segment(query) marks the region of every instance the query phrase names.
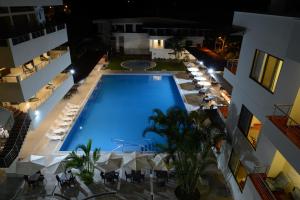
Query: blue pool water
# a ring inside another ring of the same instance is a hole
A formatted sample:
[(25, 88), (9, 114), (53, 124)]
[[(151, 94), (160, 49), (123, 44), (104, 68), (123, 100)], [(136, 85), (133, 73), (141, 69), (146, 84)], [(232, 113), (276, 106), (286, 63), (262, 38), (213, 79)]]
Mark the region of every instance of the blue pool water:
[(184, 104), (180, 95), (173, 77), (169, 75), (104, 75), (101, 79), (88, 101), (63, 144), (60, 150), (65, 151), (74, 150), (78, 144), (85, 144), (89, 138), (93, 140), (93, 147), (100, 147), (102, 151), (138, 151), (142, 149), (147, 150), (155, 150), (152, 144), (157, 143), (164, 143), (165, 139), (153, 133), (148, 134), (145, 138), (142, 135), (143, 131), (149, 124), (149, 116), (153, 113), (153, 109), (158, 108), (165, 111), (172, 106), (176, 106), (184, 108)]

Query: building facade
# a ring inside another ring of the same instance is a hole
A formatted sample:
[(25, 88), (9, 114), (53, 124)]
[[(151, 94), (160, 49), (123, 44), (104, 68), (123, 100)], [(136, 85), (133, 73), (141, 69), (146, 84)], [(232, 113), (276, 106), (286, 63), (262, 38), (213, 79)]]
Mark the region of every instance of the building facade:
[[(23, 141), (26, 135), (27, 129), (35, 129), (54, 107), (64, 96), (74, 84), (73, 77), (66, 69), (71, 63), (70, 52), (66, 43), (68, 42), (67, 29), (66, 24), (49, 24), (45, 18), (44, 8), (63, 5), (62, 0), (56, 0), (52, 1), (46, 0), (17, 1), (1, 0), (0, 3), (0, 69), (0, 102), (3, 112), (10, 112), (15, 119), (15, 125), (18, 121), (22, 124), (17, 127), (13, 124), (12, 127), (8, 126), (6, 121), (7, 117), (1, 121), (1, 126), (7, 128), (10, 134), (16, 134), (17, 138)], [(26, 123), (21, 123), (20, 120), (24, 120), (24, 118), (28, 119)], [(20, 131), (24, 132), (20, 137)], [(6, 154), (1, 155), (2, 159)]]
[(97, 24), (98, 34), (106, 44), (111, 45), (114, 51), (129, 54), (151, 54), (151, 58), (161, 58), (165, 59), (174, 58), (173, 50), (166, 46), (166, 40), (176, 35), (184, 36), (183, 42), (188, 44), (190, 46), (202, 46), (204, 38), (202, 29), (198, 28), (197, 22), (160, 18), (119, 18), (121, 19), (101, 20), (95, 20), (93, 24)]
[(231, 140), (231, 144), (227, 143), (223, 148), (222, 154), (218, 155), (219, 165), (231, 187), (235, 199), (255, 200), (260, 199), (285, 199), (291, 196), (295, 199), (299, 199), (300, 185), (300, 92), (300, 53), (299, 49), (300, 39), (300, 20), (295, 18), (257, 14), (235, 12), (233, 21), (233, 25), (240, 26), (245, 28), (236, 74), (225, 68), (224, 76), (233, 87), (232, 97), (226, 124)]

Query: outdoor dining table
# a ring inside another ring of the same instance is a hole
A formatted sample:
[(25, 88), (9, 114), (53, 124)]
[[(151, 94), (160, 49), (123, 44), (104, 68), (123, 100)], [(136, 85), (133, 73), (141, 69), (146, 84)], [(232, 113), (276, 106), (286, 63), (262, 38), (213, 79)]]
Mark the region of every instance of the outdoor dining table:
[(199, 70), (200, 69), (195, 67), (194, 67), (187, 68), (188, 71), (193, 72), (198, 72)]
[(40, 176), (40, 174), (36, 173), (28, 177), (29, 181), (31, 181), (35, 182), (39, 180)]

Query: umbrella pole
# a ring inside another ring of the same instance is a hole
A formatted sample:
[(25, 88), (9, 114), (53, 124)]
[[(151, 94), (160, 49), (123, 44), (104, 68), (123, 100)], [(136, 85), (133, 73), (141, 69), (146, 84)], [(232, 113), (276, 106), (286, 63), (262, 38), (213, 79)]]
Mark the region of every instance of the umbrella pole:
[(154, 200), (153, 184), (153, 173), (151, 169), (150, 172), (150, 190), (151, 200)]
[(121, 182), (121, 180), (123, 171), (121, 168), (119, 175), (117, 187), (118, 192), (120, 190)]

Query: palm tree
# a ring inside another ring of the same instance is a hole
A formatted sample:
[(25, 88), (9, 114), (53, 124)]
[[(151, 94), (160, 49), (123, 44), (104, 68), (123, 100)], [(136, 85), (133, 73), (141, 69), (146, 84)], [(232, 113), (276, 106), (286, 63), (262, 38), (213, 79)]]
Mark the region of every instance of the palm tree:
[(168, 110), (165, 115), (161, 110), (155, 109), (154, 111), (154, 115), (149, 118), (153, 124), (144, 131), (144, 135), (149, 132), (153, 132), (161, 136), (166, 137), (167, 141), (166, 145), (159, 144), (159, 147), (165, 147), (160, 149), (162, 151), (167, 152), (172, 159), (176, 170), (176, 176), (178, 187), (176, 190), (176, 194), (180, 200), (180, 195), (185, 199), (197, 199), (199, 196), (198, 188), (202, 182), (201, 176), (203, 175), (203, 171), (211, 164), (216, 162), (214, 158), (211, 150), (217, 141), (225, 139), (225, 135), (212, 125), (205, 125), (208, 118), (206, 113), (202, 111), (194, 111), (188, 114), (186, 111), (175, 107)]
[(166, 144), (157, 144), (155, 145), (159, 148), (160, 152), (165, 152), (169, 154), (166, 158), (167, 163), (169, 163), (170, 159), (174, 159), (175, 151), (176, 151), (175, 140), (177, 139), (175, 136), (180, 133), (181, 129), (180, 127), (184, 126), (183, 122), (184, 122), (185, 117), (186, 113), (181, 109), (177, 107), (173, 107), (169, 109), (168, 109), (165, 115), (160, 109), (155, 109), (153, 110), (154, 114), (148, 118), (150, 119), (151, 125), (144, 130), (143, 135), (144, 137), (147, 134), (152, 132), (166, 138)]
[(87, 184), (89, 184), (93, 182), (94, 168), (96, 161), (98, 161), (100, 157), (100, 148), (95, 148), (91, 156), (92, 141), (93, 140), (89, 139), (86, 145), (81, 144), (76, 147), (66, 158), (67, 162), (66, 161), (65, 169), (71, 168), (75, 168), (79, 170), (81, 172), (77, 175)]
[(183, 51), (185, 50), (184, 48), (185, 46), (184, 41), (184, 37), (179, 35), (176, 35), (166, 40), (166, 44), (167, 48), (169, 48), (173, 50), (173, 52), (169, 54), (174, 54), (176, 60), (179, 60), (181, 56)]

